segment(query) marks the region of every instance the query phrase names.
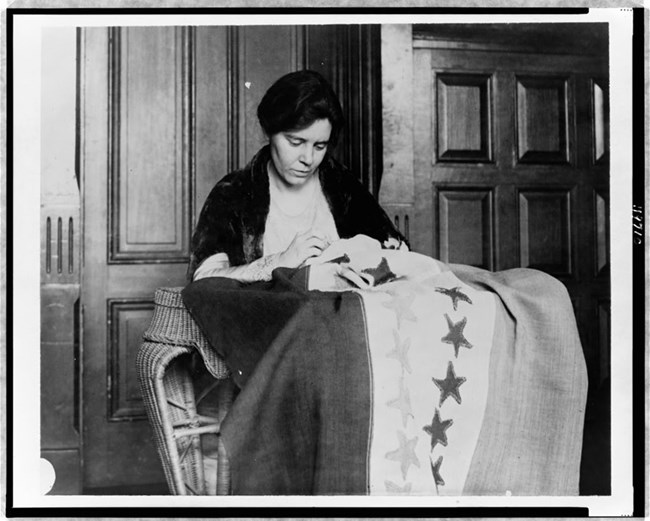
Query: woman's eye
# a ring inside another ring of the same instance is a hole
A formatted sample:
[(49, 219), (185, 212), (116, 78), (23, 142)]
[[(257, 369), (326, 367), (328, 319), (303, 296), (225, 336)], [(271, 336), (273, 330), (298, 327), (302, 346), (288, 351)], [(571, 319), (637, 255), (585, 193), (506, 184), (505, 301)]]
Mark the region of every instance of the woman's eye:
[(327, 145), (325, 144), (319, 144), (315, 145), (316, 150), (321, 151), (325, 150), (327, 147)]

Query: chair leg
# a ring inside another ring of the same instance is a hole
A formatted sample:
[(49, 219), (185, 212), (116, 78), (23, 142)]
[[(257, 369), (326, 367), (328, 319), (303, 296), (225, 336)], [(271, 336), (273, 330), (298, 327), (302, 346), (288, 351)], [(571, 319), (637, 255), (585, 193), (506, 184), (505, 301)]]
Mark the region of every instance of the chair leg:
[[(217, 495), (229, 495), (231, 491), (230, 480), (230, 467), (224, 444), (219, 434), (218, 445), (217, 485)], [(221, 425), (230, 408), (233, 401), (234, 391), (234, 382), (229, 378), (221, 382), (218, 393), (218, 416), (219, 424)]]

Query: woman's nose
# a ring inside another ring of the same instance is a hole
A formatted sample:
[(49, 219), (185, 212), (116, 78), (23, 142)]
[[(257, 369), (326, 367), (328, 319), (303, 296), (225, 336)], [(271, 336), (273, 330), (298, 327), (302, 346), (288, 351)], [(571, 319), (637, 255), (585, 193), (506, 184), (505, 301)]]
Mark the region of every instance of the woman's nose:
[(310, 145), (305, 145), (302, 149), (301, 151), (300, 160), (303, 164), (307, 165), (311, 165), (311, 164), (313, 160), (313, 149)]

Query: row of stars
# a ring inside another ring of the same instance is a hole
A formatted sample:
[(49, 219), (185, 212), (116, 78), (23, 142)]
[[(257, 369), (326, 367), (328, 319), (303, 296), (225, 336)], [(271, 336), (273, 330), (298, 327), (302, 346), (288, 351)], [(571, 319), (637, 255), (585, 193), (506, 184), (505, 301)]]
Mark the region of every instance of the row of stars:
[[(400, 363), (402, 371), (398, 397), (386, 405), (400, 409), (402, 416), (402, 423), (405, 428), (409, 416), (413, 417), (408, 389), (404, 384), (404, 371), (412, 373), (408, 357), (408, 350), (410, 346), (410, 338), (402, 342), (397, 331), (393, 330), (395, 348), (387, 356), (395, 359)], [(410, 464), (420, 468), (420, 463), (414, 450), (419, 437), (408, 440), (404, 432), (400, 430), (398, 436), (399, 448), (386, 454), (386, 459), (399, 461), (403, 479), (405, 480)], [(462, 400), (458, 387), (467, 380), (463, 377), (457, 377), (451, 360), (448, 364), (446, 379), (431, 378), (440, 391), (440, 407), (450, 395), (460, 404)], [(466, 316), (455, 324), (445, 312), (445, 317), (449, 331), (440, 341), (454, 345), (455, 358), (458, 357), (460, 347), (473, 348), (472, 344), (465, 338), (463, 331), (467, 322)], [(431, 451), (438, 442), (445, 447), (448, 443), (446, 431), (453, 423), (453, 419), (441, 420), (439, 408), (436, 408), (431, 424), (423, 426), (423, 430), (431, 436)], [(383, 305), (395, 312), (399, 330), (403, 319), (416, 322), (416, 318), (411, 308), (415, 295), (410, 294), (405, 296), (393, 295), (393, 299)], [(451, 297), (454, 310), (457, 310), (459, 300), (471, 304), (471, 299), (460, 291), (460, 287), (448, 288), (437, 287), (436, 291)], [(439, 472), (444, 456), (440, 456), (435, 462), (430, 462), (436, 487), (446, 484)], [(406, 483), (403, 488), (389, 480), (385, 481), (386, 490), (390, 492), (410, 492), (411, 483)]]

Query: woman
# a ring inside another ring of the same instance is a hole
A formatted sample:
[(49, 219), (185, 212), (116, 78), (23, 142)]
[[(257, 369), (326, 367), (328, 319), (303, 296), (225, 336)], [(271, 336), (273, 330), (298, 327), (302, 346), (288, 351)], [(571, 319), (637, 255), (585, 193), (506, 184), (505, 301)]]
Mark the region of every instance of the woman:
[(406, 247), (404, 239), (375, 200), (347, 169), (331, 156), (343, 124), (343, 116), (340, 104), (331, 87), (321, 75), (312, 71), (298, 71), (283, 76), (271, 86), (258, 106), (257, 115), (268, 142), (244, 169), (230, 174), (217, 183), (206, 200), (193, 236), (189, 274), (193, 280), (214, 276), (230, 277), (243, 281), (270, 280), (273, 269), (278, 267), (297, 268), (318, 255), (335, 240), (362, 234), (372, 237), (388, 248)]

